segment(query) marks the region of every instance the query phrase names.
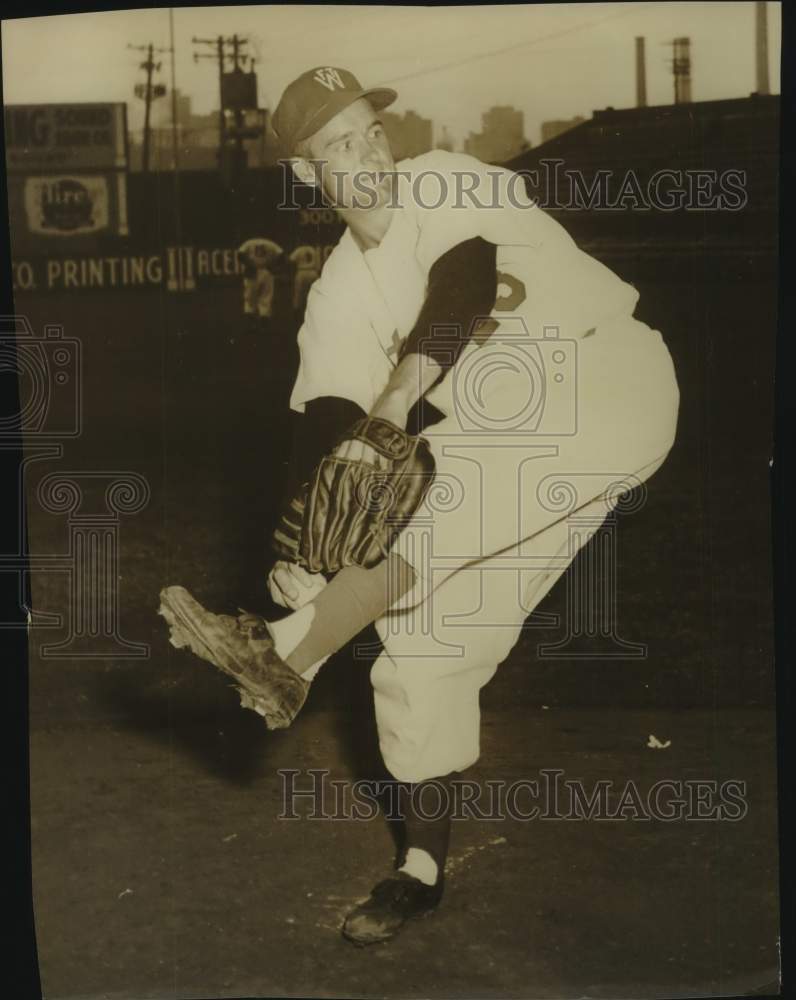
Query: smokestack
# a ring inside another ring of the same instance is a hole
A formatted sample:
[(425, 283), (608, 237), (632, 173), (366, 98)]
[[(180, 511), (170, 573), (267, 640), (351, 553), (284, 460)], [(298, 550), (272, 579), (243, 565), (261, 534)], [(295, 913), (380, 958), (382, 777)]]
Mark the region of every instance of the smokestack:
[(767, 4), (763, 2), (756, 2), (756, 60), (757, 94), (766, 95), (770, 94), (769, 81), (767, 25)]
[(673, 39), (673, 63), (675, 104), (691, 103), (691, 76), (690, 37), (681, 37)]
[(646, 87), (645, 46), (645, 37), (635, 37), (636, 59), (636, 107), (646, 107), (647, 103)]

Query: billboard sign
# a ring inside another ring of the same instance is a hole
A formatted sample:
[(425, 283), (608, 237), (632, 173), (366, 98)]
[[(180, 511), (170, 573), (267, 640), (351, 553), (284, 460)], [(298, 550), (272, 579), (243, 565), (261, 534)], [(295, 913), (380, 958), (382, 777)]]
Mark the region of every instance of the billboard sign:
[(4, 107), (6, 158), (9, 172), (28, 173), (51, 171), (127, 169), (126, 106), (122, 103), (79, 103), (62, 104), (8, 105)]
[(87, 251), (99, 246), (98, 240), (128, 236), (127, 199), (127, 175), (125, 171), (71, 172), (55, 172), (29, 175), (8, 174), (8, 204), (13, 253), (54, 252), (56, 244), (65, 254), (81, 248)]
[[(273, 269), (279, 245), (267, 238), (255, 238), (237, 248), (230, 246), (171, 246), (139, 252), (86, 254), (78, 251), (65, 253), (58, 244), (59, 253), (41, 254), (37, 245), (35, 254), (15, 253), (12, 261), (13, 291), (32, 292), (54, 292), (69, 291), (93, 293), (104, 291), (159, 288), (172, 292), (192, 292), (202, 288), (239, 285), (242, 279), (256, 277), (258, 270)], [(297, 246), (289, 256), (293, 302), (303, 302), (309, 287), (318, 276), (323, 263), (334, 249), (334, 243)]]
[(25, 177), (24, 196), (25, 211), (29, 233), (41, 235), (77, 235), (99, 231), (108, 227), (109, 211), (108, 178), (102, 175), (82, 176)]

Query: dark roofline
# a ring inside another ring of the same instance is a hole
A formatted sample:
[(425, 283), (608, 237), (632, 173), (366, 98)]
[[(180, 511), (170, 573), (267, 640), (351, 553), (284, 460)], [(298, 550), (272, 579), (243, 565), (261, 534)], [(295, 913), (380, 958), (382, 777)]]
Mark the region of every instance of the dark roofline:
[(780, 114), (780, 95), (761, 95), (754, 93), (748, 97), (676, 104), (614, 109), (610, 108), (592, 111), (592, 116), (548, 140), (517, 155), (502, 165), (517, 170), (536, 162), (542, 157), (592, 147), (606, 132), (616, 129), (616, 134), (623, 132), (631, 133), (642, 124), (653, 127), (656, 122), (667, 121), (676, 128), (682, 128), (689, 121), (709, 119), (744, 119), (770, 122), (771, 118)]
[(779, 106), (780, 95), (763, 95), (753, 93), (746, 97), (692, 102), (677, 104), (654, 105), (642, 107), (615, 108), (611, 107), (592, 111), (592, 117), (587, 121), (601, 121), (625, 117), (659, 116), (663, 112), (672, 115), (692, 116), (734, 110), (752, 110), (752, 106), (757, 110), (767, 106), (773, 109)]

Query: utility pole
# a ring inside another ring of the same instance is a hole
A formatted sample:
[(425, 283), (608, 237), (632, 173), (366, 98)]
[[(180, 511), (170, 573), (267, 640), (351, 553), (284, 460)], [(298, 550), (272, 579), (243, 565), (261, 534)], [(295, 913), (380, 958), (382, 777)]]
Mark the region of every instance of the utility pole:
[(169, 50), (171, 61), (171, 79), (172, 129), (173, 166), (175, 237), (175, 242), (177, 249), (178, 273), (178, 289), (183, 290), (191, 290), (194, 286), (193, 278), (189, 275), (185, 276), (184, 269), (181, 218), (181, 184), (177, 116), (178, 112), (177, 99), (176, 72), (176, 51), (174, 17), (174, 8), (169, 7), (169, 25), (170, 45)]
[(153, 62), (153, 56), (156, 51), (160, 53), (169, 51), (165, 49), (155, 49), (153, 42), (146, 45), (135, 45), (127, 44), (129, 49), (147, 52), (147, 59), (140, 64), (140, 68), (146, 71), (146, 83), (142, 85), (136, 85), (136, 94), (145, 100), (145, 114), (142, 159), (142, 169), (145, 174), (149, 171), (150, 161), (151, 133), (151, 106), (154, 99), (165, 95), (165, 88), (161, 85), (153, 86), (152, 81), (153, 72), (161, 70), (161, 63)]
[[(235, 34), (230, 37), (219, 36), (214, 39), (193, 37), (192, 41), (196, 45), (214, 46), (215, 54), (207, 52), (194, 53), (194, 61), (204, 58), (216, 59), (218, 64), (220, 105), (219, 110), (219, 166), (225, 171), (229, 169), (232, 175), (236, 174), (244, 160), (243, 140), (256, 130), (244, 128), (244, 108), (256, 109), (256, 81), (253, 70), (247, 75), (240, 64), (247, 57), (243, 51), (248, 43), (247, 39)], [(227, 127), (226, 116), (228, 111), (232, 112), (234, 123)], [(232, 72), (225, 72), (225, 60), (231, 58)], [(231, 56), (227, 56), (226, 47), (231, 48)]]
[[(243, 138), (242, 134), (243, 122), (243, 111), (238, 107), (234, 108), (235, 128), (235, 149), (236, 163), (241, 162), (243, 157)], [(235, 34), (232, 37), (231, 42), (233, 53), (233, 73), (242, 72), (239, 62), (239, 58), (242, 54), (242, 50), (247, 44), (247, 40)]]
[(215, 54), (207, 53), (194, 53), (194, 62), (208, 58), (217, 60), (219, 72), (219, 164), (222, 157), (226, 139), (225, 114), (223, 96), (224, 54), (224, 47), (225, 41), (222, 35), (214, 39), (205, 39), (192, 37), (192, 44), (215, 46), (216, 50)]
[(755, 3), (756, 11), (756, 89), (758, 94), (766, 95), (770, 93), (769, 77), (768, 54), (767, 7), (766, 2), (759, 2)]
[(233, 49), (233, 69), (236, 70), (239, 68), (239, 60), (241, 55), (243, 54), (241, 50), (248, 44), (247, 40), (234, 34), (229, 41)]
[[(152, 74), (155, 68), (153, 60), (153, 45), (151, 42), (148, 47), (147, 59), (140, 67), (146, 70), (147, 75), (146, 82), (145, 105), (144, 140), (143, 149), (143, 172), (147, 173), (149, 169), (150, 143), (150, 120), (152, 97)], [(157, 64), (157, 68), (160, 69), (160, 64)]]

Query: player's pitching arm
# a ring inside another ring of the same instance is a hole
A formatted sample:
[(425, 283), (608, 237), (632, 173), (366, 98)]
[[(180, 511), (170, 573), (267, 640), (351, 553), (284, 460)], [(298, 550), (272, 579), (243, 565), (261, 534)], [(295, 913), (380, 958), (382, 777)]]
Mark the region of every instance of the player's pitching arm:
[[(400, 359), (387, 384), (368, 415), (386, 419), (405, 430), (411, 409), (452, 367), (469, 338), (475, 318), (488, 316), (494, 306), (497, 293), (496, 245), (476, 236), (459, 244), (442, 255), (430, 269), (426, 297), (415, 325), (403, 345)], [(329, 450), (331, 442), (339, 439), (356, 420), (367, 414), (353, 401), (332, 397), (322, 397), (308, 402), (294, 453), (294, 482), (304, 482)], [(280, 606), (297, 609), (312, 601), (327, 580), (322, 574), (312, 574), (297, 564), (281, 559), (275, 563), (268, 576), (268, 586), (273, 600)], [(369, 446), (360, 441), (347, 441), (336, 450), (339, 457), (366, 461), (376, 466), (381, 462), (380, 456)], [(282, 517), (298, 516), (290, 508), (291, 491)]]

